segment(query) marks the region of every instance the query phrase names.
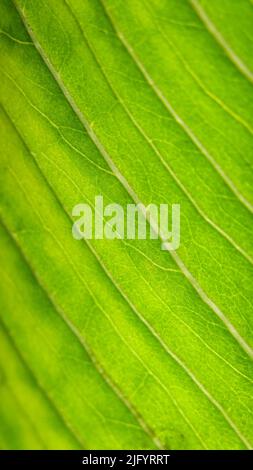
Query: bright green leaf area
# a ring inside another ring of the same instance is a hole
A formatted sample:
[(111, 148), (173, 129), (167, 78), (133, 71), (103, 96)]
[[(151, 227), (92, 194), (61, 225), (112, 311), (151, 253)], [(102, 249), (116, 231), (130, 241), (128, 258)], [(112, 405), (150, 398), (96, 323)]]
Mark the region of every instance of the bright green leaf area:
[[(252, 40), (253, 2), (248, 0), (65, 0), (0, 0), (1, 58), (1, 191), (0, 402), (0, 449), (130, 449), (245, 449), (253, 447), (253, 216), (253, 44)], [(95, 195), (103, 195), (105, 203), (181, 204), (181, 246), (176, 252), (161, 251), (161, 240), (74, 240), (72, 236), (72, 207), (81, 202), (94, 204)]]

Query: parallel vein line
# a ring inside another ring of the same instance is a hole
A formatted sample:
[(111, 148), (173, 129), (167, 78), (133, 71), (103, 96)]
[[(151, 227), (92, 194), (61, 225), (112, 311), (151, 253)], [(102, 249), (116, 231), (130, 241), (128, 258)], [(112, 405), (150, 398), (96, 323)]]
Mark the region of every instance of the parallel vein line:
[(191, 5), (198, 16), (202, 21), (206, 28), (212, 36), (221, 47), (234, 65), (242, 74), (243, 76), (247, 78), (250, 83), (253, 83), (253, 73), (235, 52), (227, 42), (223, 36), (209, 17), (203, 7), (199, 4), (198, 0), (188, 0)]
[[(153, 20), (155, 25), (157, 26), (166, 43), (174, 50), (176, 55), (182, 64), (185, 69), (197, 84), (202, 91), (222, 109), (238, 123), (242, 126), (253, 136), (253, 129), (250, 124), (240, 115), (231, 108), (220, 98), (206, 87), (206, 85), (202, 82), (201, 78), (197, 75), (191, 67), (189, 63), (183, 56), (179, 50), (175, 45), (169, 38), (168, 35), (160, 25), (158, 21)], [(144, 0), (146, 8), (151, 12), (151, 7), (146, 2), (146, 0)], [(152, 13), (152, 18), (155, 16)]]

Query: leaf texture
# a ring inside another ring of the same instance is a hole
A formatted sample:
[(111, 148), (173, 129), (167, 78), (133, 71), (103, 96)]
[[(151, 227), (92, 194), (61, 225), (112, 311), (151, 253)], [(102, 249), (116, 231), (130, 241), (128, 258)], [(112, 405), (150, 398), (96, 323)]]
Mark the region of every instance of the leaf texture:
[[(1, 277), (0, 448), (189, 449), (251, 449), (253, 442), (252, 384), (253, 332), (252, 302), (253, 298), (253, 172), (253, 73), (251, 36), (253, 8), (249, 0), (139, 0), (1, 0), (1, 237)], [(72, 207), (82, 201), (93, 205), (97, 194), (103, 195), (105, 203), (116, 202), (124, 206), (129, 203), (179, 203), (181, 207), (181, 246), (176, 252), (161, 251), (161, 240), (73, 240), (72, 231)]]

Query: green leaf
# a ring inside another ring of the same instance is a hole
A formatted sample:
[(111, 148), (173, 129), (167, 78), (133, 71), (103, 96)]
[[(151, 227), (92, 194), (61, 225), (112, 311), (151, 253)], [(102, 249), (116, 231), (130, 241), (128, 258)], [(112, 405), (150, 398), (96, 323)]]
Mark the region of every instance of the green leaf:
[[(253, 289), (253, 137), (253, 72), (251, 35), (253, 8), (249, 0), (65, 0), (1, 0), (1, 174), (1, 277), (0, 448), (187, 449), (245, 449), (253, 446), (252, 384), (253, 380), (253, 318), (252, 311)], [(177, 251), (161, 250), (161, 240), (75, 240), (72, 236), (72, 207), (81, 202), (94, 205), (95, 195), (103, 195), (104, 204), (115, 202), (125, 207), (128, 203), (181, 204), (181, 244)]]

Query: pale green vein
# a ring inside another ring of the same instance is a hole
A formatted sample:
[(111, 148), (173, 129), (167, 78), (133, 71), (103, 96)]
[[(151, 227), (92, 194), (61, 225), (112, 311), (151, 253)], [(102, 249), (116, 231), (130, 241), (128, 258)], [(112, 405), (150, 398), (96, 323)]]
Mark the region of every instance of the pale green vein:
[[(190, 65), (185, 59), (179, 50), (169, 38), (168, 36), (160, 26), (160, 22), (153, 20), (158, 28), (161, 34), (164, 39), (174, 51), (176, 55), (182, 64), (185, 69), (193, 79), (198, 85), (201, 90), (222, 109), (237, 122), (241, 125), (253, 136), (253, 129), (249, 123), (241, 116), (239, 115), (232, 109), (220, 98), (215, 94), (210, 91), (205, 85), (197, 74), (193, 70)], [(145, 5), (147, 9), (151, 12), (152, 11), (152, 18), (156, 18), (149, 4), (145, 1)]]
[(249, 80), (249, 82), (253, 83), (253, 73), (235, 52), (227, 42), (223, 36), (209, 17), (203, 7), (199, 4), (198, 0), (188, 0), (199, 17), (202, 21), (206, 28), (216, 41), (221, 47), (224, 51), (228, 57), (235, 66), (242, 74), (245, 77)]
[[(2, 217), (1, 219), (1, 224), (4, 225), (8, 233), (11, 238), (15, 243), (15, 245), (19, 250), (19, 252), (28, 267), (33, 274), (34, 279), (36, 279), (37, 283), (43, 290), (46, 294), (52, 305), (52, 299), (50, 295), (46, 292), (35, 273), (33, 269), (32, 270), (32, 266), (25, 255), (18, 241), (18, 238), (14, 236), (10, 229), (8, 227)], [(82, 395), (81, 397), (87, 404), (98, 418), (105, 422), (105, 418), (94, 406), (91, 402), (90, 402)], [(8, 281), (11, 286), (14, 287), (14, 284), (12, 280), (9, 275), (5, 272), (3, 272), (3, 275)], [(20, 299), (22, 302), (22, 298), (20, 295)], [(66, 374), (66, 379), (67, 381), (68, 377)], [(45, 228), (45, 230), (47, 230), (48, 231), (49, 230)], [(69, 328), (71, 327), (68, 324)]]
[(32, 41), (23, 41), (11, 35), (7, 32), (3, 30), (0, 30), (0, 34), (1, 34), (7, 37), (13, 41), (21, 45), (27, 45), (35, 47), (34, 46), (34, 45)]
[[(66, 128), (67, 127), (65, 126), (61, 127), (59, 126), (53, 121), (42, 111), (36, 106), (35, 106), (25, 93), (23, 90), (17, 83), (6, 71), (2, 70), (2, 72), (12, 83), (20, 92), (24, 97), (31, 107), (47, 120), (51, 125), (52, 127), (56, 129), (61, 138), (70, 148), (83, 157), (92, 165), (96, 167), (98, 169), (108, 174), (112, 175), (112, 172), (107, 169), (102, 167), (92, 160), (83, 152), (82, 152), (71, 143), (63, 134), (60, 129), (62, 128)], [(68, 126), (67, 128), (70, 129)]]

